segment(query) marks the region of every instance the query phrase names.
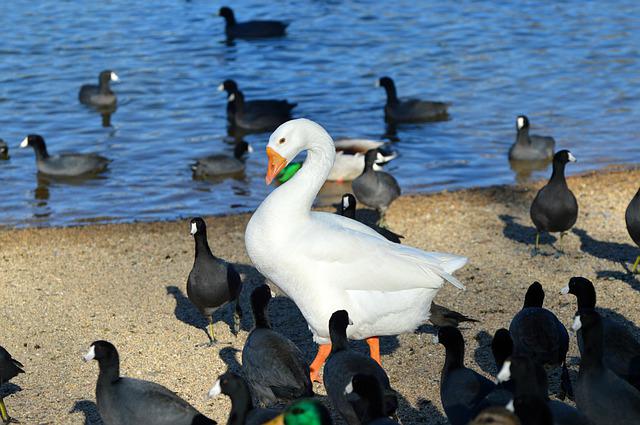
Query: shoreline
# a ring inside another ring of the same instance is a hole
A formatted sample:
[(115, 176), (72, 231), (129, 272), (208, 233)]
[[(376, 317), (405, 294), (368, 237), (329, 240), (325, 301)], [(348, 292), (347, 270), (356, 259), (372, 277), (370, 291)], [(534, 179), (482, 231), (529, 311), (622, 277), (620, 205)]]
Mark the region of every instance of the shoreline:
[[(172, 223), (188, 220), (193, 216), (177, 217), (157, 220), (115, 219), (108, 221), (98, 221), (100, 217), (92, 217), (84, 218), (80, 221), (72, 224), (61, 225), (41, 224), (28, 224), (24, 222), (17, 225), (8, 225), (0, 224), (0, 231), (9, 230), (36, 229), (61, 228), (71, 228), (93, 226), (124, 225)], [(411, 192), (403, 193), (402, 197), (411, 197), (430, 196), (445, 193), (451, 193), (482, 190), (527, 187), (542, 185), (547, 181), (548, 177), (524, 183), (516, 182), (484, 186), (474, 186), (422, 192)], [(570, 175), (566, 179), (584, 177), (596, 174), (604, 174), (628, 171), (634, 171), (640, 169), (640, 165), (631, 163), (623, 164), (609, 164), (601, 168), (590, 170)], [(324, 212), (331, 210), (330, 202), (338, 202), (339, 196), (332, 190), (328, 193), (319, 196), (313, 208)], [(216, 218), (252, 214), (255, 209), (249, 209), (248, 211), (230, 212), (202, 216), (204, 218)], [(322, 198), (322, 203), (317, 206), (319, 198)], [(350, 187), (349, 183), (345, 188), (345, 193)]]
[[(1, 344), (25, 365), (26, 372), (1, 389), (10, 414), (23, 423), (78, 424), (95, 421), (94, 396), (97, 368), (96, 362), (84, 364), (80, 358), (92, 341), (107, 338), (119, 348), (122, 375), (155, 381), (170, 388), (219, 423), (225, 423), (230, 404), (226, 397), (205, 400), (206, 391), (227, 368), (238, 371), (241, 349), (252, 324), (248, 301), (250, 290), (263, 281), (244, 252), (244, 229), (251, 213), (206, 217), (212, 252), (236, 264), (245, 284), (241, 299), (245, 313), (239, 337), (234, 338), (224, 321), (218, 321), (215, 328), (221, 343), (214, 349), (194, 348), (207, 337), (199, 327), (203, 322), (186, 299), (186, 278), (193, 262), (193, 242), (189, 232), (188, 219), (156, 222), (112, 223), (57, 227), (0, 228), (0, 249), (3, 272), (0, 276), (0, 320), (4, 328)], [(436, 297), (436, 302), (482, 321), (462, 326), (466, 344), (466, 365), (488, 376), (495, 372), (489, 348), (490, 335), (500, 327), (507, 327), (511, 317), (519, 310), (528, 284), (539, 279), (546, 291), (545, 305), (568, 327), (576, 307), (575, 298), (557, 295), (570, 277), (581, 274), (594, 282), (599, 304), (612, 318), (622, 320), (640, 337), (640, 310), (632, 307), (640, 304), (640, 275), (630, 275), (626, 270), (640, 252), (625, 232), (624, 210), (640, 184), (640, 169), (636, 166), (614, 167), (567, 177), (568, 183), (578, 199), (580, 210), (577, 226), (565, 237), (563, 256), (557, 258), (550, 244), (556, 237), (542, 236), (542, 255), (530, 256), (534, 233), (527, 211), (537, 189), (546, 182), (473, 188), (402, 196), (390, 208), (386, 218), (392, 230), (405, 236), (403, 243), (425, 249), (469, 256), (469, 263), (455, 275), (468, 287), (464, 292), (446, 284)], [(444, 358), (444, 348), (431, 344), (430, 326), (423, 326), (418, 332), (381, 339), (383, 364), (401, 397), (399, 415), (404, 424), (445, 424), (439, 394), (440, 371)], [(276, 297), (269, 309), (274, 328), (291, 338), (311, 361), (316, 350), (306, 324), (293, 303), (284, 297)], [(571, 375), (575, 380), (577, 347), (572, 337), (569, 356)], [(556, 375), (550, 380), (550, 392), (557, 392), (558, 380)], [(324, 402), (324, 388), (316, 383), (314, 390)], [(216, 317), (229, 321), (230, 310), (224, 309)], [(358, 209), (358, 216), (371, 219), (371, 211)], [(168, 294), (167, 287), (178, 287), (177, 296)]]

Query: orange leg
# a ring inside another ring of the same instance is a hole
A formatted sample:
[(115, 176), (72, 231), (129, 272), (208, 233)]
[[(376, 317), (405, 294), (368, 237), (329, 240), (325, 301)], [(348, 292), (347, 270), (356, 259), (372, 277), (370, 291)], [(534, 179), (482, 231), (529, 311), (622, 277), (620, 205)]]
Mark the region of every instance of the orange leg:
[(318, 353), (313, 361), (310, 366), (310, 376), (311, 382), (320, 382), (320, 370), (324, 364), (331, 351), (331, 344), (321, 344), (318, 349)]
[(372, 358), (382, 367), (380, 353), (379, 338), (377, 337), (371, 337), (366, 339), (367, 344), (369, 345), (370, 353), (371, 358)]

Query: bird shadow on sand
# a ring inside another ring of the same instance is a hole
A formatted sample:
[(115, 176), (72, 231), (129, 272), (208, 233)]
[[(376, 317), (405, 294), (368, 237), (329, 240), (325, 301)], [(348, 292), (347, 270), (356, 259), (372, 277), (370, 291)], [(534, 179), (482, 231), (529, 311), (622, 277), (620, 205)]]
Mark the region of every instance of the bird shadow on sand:
[(402, 395), (398, 394), (399, 407), (397, 412), (398, 416), (402, 421), (402, 425), (418, 424), (445, 425), (450, 424), (448, 420), (437, 408), (432, 401), (422, 398), (418, 399), (415, 407), (410, 404)]
[(619, 262), (634, 261), (640, 252), (638, 248), (630, 244), (614, 242), (600, 241), (590, 236), (586, 230), (578, 228), (575, 228), (571, 231), (578, 236), (581, 244), (580, 249), (584, 252), (594, 257), (615, 262)]
[(0, 397), (4, 398), (14, 394), (20, 391), (22, 391), (22, 388), (18, 385), (17, 385), (10, 382), (3, 384), (0, 388)]
[(166, 286), (167, 294), (173, 296), (176, 302), (174, 313), (177, 319), (186, 324), (206, 332), (205, 330), (208, 323), (204, 316), (199, 311), (190, 301), (184, 293), (176, 286)]
[[(519, 243), (529, 245), (533, 248), (535, 243), (536, 231), (535, 227), (523, 225), (517, 222), (518, 218), (507, 214), (499, 214), (499, 219), (504, 223), (503, 234), (506, 238)], [(540, 236), (540, 243), (541, 247), (548, 244), (553, 245), (557, 240), (556, 236), (546, 233), (542, 233)]]
[(239, 356), (241, 356), (241, 350), (233, 347), (224, 347), (219, 351), (218, 355), (225, 364), (227, 368), (226, 370), (240, 375), (242, 374), (242, 367), (238, 359)]
[(99, 414), (97, 409), (97, 405), (92, 401), (86, 400), (80, 400), (76, 401), (73, 407), (69, 413), (82, 413), (84, 416), (84, 425), (103, 425), (103, 422)]
[(475, 337), (474, 337), (478, 344), (474, 351), (474, 358), (475, 362), (480, 369), (491, 376), (495, 376), (497, 372), (496, 369), (495, 364), (491, 350), (491, 343), (493, 338), (487, 331), (483, 330), (477, 333)]

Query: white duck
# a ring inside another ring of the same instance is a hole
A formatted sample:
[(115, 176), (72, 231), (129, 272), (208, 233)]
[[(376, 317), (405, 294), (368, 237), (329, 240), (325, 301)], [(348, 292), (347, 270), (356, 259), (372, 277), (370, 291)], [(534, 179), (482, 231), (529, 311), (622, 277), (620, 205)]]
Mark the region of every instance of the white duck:
[(246, 250), (256, 268), (294, 301), (307, 321), (315, 341), (321, 345), (311, 368), (311, 378), (317, 381), (320, 369), (330, 352), (328, 323), (333, 312), (343, 309), (347, 311), (354, 324), (347, 329), (350, 339), (367, 339), (372, 357), (380, 363), (378, 336), (391, 335), (412, 331), (429, 319), (431, 302), (445, 280), (464, 290), (463, 285), (450, 274), (467, 263), (465, 257), (445, 253), (427, 252), (409, 246), (392, 243), (364, 224), (336, 214), (310, 211), (312, 204), (332, 167), (336, 153), (332, 138), (319, 124), (306, 119), (296, 119), (282, 124), (271, 136), (267, 146), (268, 168), (265, 180), (269, 184), (287, 164), (303, 150), (308, 151), (304, 165), (291, 180), (277, 188), (263, 201), (248, 223), (245, 235)]
[[(384, 142), (365, 139), (341, 139), (334, 142), (336, 155), (333, 166), (327, 177), (327, 181), (336, 181), (340, 182), (353, 180), (362, 174), (365, 163), (364, 158), (367, 151), (371, 149), (376, 149), (381, 147), (385, 144)], [(374, 170), (382, 170), (381, 164), (385, 164), (395, 158), (397, 154), (393, 152), (385, 155), (379, 152), (377, 161), (374, 165)]]

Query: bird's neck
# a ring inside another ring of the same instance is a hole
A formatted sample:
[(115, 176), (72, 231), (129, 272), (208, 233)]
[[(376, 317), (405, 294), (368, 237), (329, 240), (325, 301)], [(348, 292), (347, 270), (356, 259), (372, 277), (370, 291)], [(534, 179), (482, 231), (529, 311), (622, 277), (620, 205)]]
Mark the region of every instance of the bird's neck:
[(227, 425), (244, 425), (246, 421), (246, 417), (248, 413), (253, 409), (253, 406), (250, 394), (248, 388), (245, 387), (242, 392), (243, 393), (231, 397), (231, 409), (227, 423)]
[(287, 217), (300, 216), (308, 216), (316, 196), (324, 183), (333, 165), (335, 157), (335, 148), (331, 139), (327, 134), (327, 140), (319, 140), (310, 144), (307, 152), (307, 156), (300, 170), (288, 181), (273, 191), (263, 203), (269, 206), (278, 215), (279, 219), (284, 221)]
[(395, 85), (387, 85), (386, 84), (385, 89), (387, 96), (387, 105), (390, 105), (398, 103), (398, 99), (396, 90)]
[(119, 367), (119, 360), (116, 356), (116, 358), (111, 358), (103, 359), (99, 360), (99, 374), (98, 381), (104, 382), (110, 384), (116, 382), (120, 378)]
[(202, 255), (207, 256), (213, 256), (212, 252), (209, 247), (206, 234), (200, 232), (195, 234), (194, 241), (195, 239), (195, 257), (197, 258)]
[(456, 369), (464, 368), (464, 347), (457, 344), (453, 346), (446, 347), (446, 352), (445, 359), (444, 370), (450, 371)]
[(565, 163), (553, 162), (553, 170), (552, 175), (549, 181), (550, 184), (559, 184), (566, 185), (565, 172)]
[(271, 327), (268, 316), (266, 312), (267, 306), (263, 305), (252, 305), (253, 315), (254, 315), (255, 327), (257, 329), (271, 329)]
[(39, 143), (34, 146), (35, 155), (37, 160), (43, 160), (49, 158), (49, 155), (46, 147), (43, 143)]
[(595, 290), (586, 290), (580, 294), (577, 298), (578, 310), (594, 309), (596, 304), (596, 297)]
[(516, 142), (517, 143), (523, 145), (528, 144), (526, 145), (530, 144), (529, 129), (528, 127), (523, 127), (523, 128), (517, 131)]
[(580, 367), (603, 367), (603, 340), (602, 325), (598, 324), (586, 329), (582, 328), (582, 333), (584, 344), (584, 353), (581, 358), (581, 362)]
[(348, 350), (349, 348), (348, 340), (346, 334), (346, 330), (342, 330), (330, 329), (331, 353), (335, 353), (341, 351)]

